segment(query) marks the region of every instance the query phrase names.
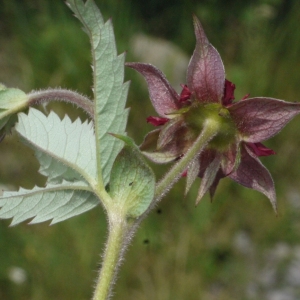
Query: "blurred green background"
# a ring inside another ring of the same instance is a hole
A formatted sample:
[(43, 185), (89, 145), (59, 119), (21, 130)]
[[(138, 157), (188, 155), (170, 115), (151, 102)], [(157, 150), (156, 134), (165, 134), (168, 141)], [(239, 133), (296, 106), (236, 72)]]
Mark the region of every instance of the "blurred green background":
[[(192, 190), (185, 199), (183, 178), (142, 224), (128, 251), (120, 273), (114, 299), (161, 300), (216, 300), (247, 299), (287, 300), (300, 299), (300, 152), (300, 117), (287, 126), (281, 133), (265, 144), (277, 152), (276, 156), (263, 158), (262, 162), (268, 167), (275, 181), (280, 215), (276, 217), (267, 198), (259, 193), (242, 187), (228, 179), (222, 179), (213, 202), (206, 196), (197, 208), (193, 207), (199, 181), (194, 185)], [(236, 100), (249, 93), (253, 96), (266, 96), (299, 102), (300, 88), (300, 33), (299, 29), (300, 5), (299, 0), (166, 0), (105, 0), (96, 1), (106, 20), (112, 16), (119, 53), (127, 51), (127, 61), (152, 62), (162, 69), (177, 89), (185, 80), (185, 70), (195, 44), (192, 22), (192, 12), (199, 17), (211, 42), (219, 50), (225, 65), (227, 78), (237, 85)], [(106, 218), (100, 206), (92, 211), (53, 226), (46, 223), (31, 226), (24, 224), (9, 228), (10, 220), (0, 221), (0, 300), (90, 299), (106, 236)], [(0, 7), (0, 81), (9, 87), (17, 87), (27, 91), (57, 86), (74, 89), (91, 97), (91, 75), (89, 42), (79, 23), (62, 0), (2, 0)], [(13, 134), (0, 143), (0, 184), (3, 189), (23, 187), (30, 188), (35, 184), (42, 185), (45, 179), (37, 173), (38, 166), (33, 153), (24, 147)], [(133, 70), (126, 70), (127, 80), (132, 80), (128, 103), (131, 108), (128, 133), (140, 144), (144, 134), (153, 128), (144, 121), (146, 117), (154, 114), (144, 82)], [(66, 112), (73, 118), (85, 116), (74, 108), (63, 104), (52, 104), (47, 107), (62, 115)], [(157, 178), (162, 175), (163, 170), (157, 168)]]

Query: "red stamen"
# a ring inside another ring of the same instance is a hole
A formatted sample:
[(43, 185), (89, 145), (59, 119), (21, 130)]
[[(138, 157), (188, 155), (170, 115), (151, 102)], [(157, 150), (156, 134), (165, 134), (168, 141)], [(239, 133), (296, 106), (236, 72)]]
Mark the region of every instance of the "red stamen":
[(224, 93), (224, 94), (222, 102), (225, 107), (228, 106), (230, 106), (235, 98), (234, 96), (235, 84), (226, 79), (225, 78)]
[(252, 152), (258, 156), (267, 156), (276, 154), (277, 153), (273, 150), (264, 146), (262, 143), (246, 143), (248, 147), (252, 150)]
[(160, 117), (149, 116), (146, 120), (147, 120), (147, 123), (149, 123), (155, 126), (160, 126), (166, 124), (169, 120), (168, 118), (164, 118)]
[(181, 84), (182, 90), (180, 96), (179, 102), (182, 103), (183, 103), (190, 99), (191, 95), (191, 93), (187, 86), (188, 85), (185, 85)]

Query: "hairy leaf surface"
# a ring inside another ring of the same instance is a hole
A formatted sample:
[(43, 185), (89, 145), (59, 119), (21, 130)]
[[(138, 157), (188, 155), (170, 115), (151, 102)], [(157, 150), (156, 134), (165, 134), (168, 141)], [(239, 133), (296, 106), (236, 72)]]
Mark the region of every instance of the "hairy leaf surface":
[(104, 184), (108, 184), (111, 169), (114, 161), (122, 146), (120, 141), (107, 134), (109, 132), (120, 134), (124, 134), (128, 115), (128, 110), (124, 109), (129, 85), (128, 83), (123, 84), (124, 78), (124, 54), (118, 56), (117, 52), (111, 19), (105, 23), (99, 10), (94, 1), (89, 0), (84, 3), (82, 0), (68, 0), (67, 3), (76, 16), (82, 23), (86, 32), (90, 39), (92, 47), (93, 65), (94, 92), (95, 118), (95, 129), (97, 145), (97, 160), (98, 171), (102, 170)]
[(41, 187), (36, 187), (31, 190), (21, 189), (18, 191), (8, 192), (4, 192), (0, 200), (0, 207), (3, 207), (0, 211), (0, 218), (6, 219), (13, 218), (11, 226), (15, 225), (30, 218), (35, 218), (29, 223), (31, 224), (43, 222), (52, 219), (51, 225), (52, 224), (62, 221), (87, 211), (98, 205), (99, 201), (85, 182), (78, 182), (74, 183), (64, 182), (59, 185), (49, 185), (45, 188)]
[[(40, 159), (42, 174), (50, 177), (50, 181), (54, 178), (71, 180), (70, 175), (74, 179), (80, 178), (80, 175), (93, 186), (97, 180), (95, 140), (92, 123), (82, 122), (78, 119), (72, 123), (67, 115), (61, 121), (58, 116), (52, 112), (47, 116), (35, 109), (30, 108), (28, 115), (21, 113), (19, 115), (19, 121), (16, 126), (16, 130), (24, 141), (36, 151), (44, 153), (44, 155), (40, 154), (36, 155)], [(57, 161), (54, 163), (49, 161), (49, 157)], [(67, 171), (68, 176), (58, 175), (61, 174), (66, 174)], [(68, 169), (62, 170), (64, 165)]]
[(137, 218), (147, 210), (154, 196), (155, 184), (155, 179), (153, 171), (147, 164), (143, 156), (138, 148), (131, 139), (125, 136), (115, 135), (126, 143), (124, 147), (118, 155), (112, 169), (110, 185), (110, 193), (115, 202), (116, 200), (119, 206), (123, 206), (128, 217)]

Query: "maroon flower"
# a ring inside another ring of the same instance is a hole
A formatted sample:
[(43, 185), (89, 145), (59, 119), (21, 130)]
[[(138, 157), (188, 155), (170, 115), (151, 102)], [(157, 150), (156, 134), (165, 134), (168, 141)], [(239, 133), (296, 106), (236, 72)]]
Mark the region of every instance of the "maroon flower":
[(197, 204), (205, 193), (209, 190), (212, 197), (220, 179), (227, 176), (244, 186), (261, 192), (267, 196), (276, 211), (276, 198), (273, 180), (269, 172), (261, 163), (258, 157), (276, 154), (273, 150), (267, 148), (261, 143), (275, 135), (296, 115), (300, 113), (300, 104), (271, 98), (261, 97), (248, 98), (249, 94), (237, 102), (233, 102), (235, 85), (225, 79), (224, 67), (220, 56), (216, 49), (210, 44), (198, 19), (194, 16), (194, 23), (196, 39), (196, 46), (187, 70), (187, 85), (184, 85), (180, 95), (173, 89), (162, 72), (150, 64), (136, 63), (127, 63), (128, 67), (135, 69), (143, 75), (147, 82), (152, 103), (160, 117), (150, 117), (146, 120), (158, 128), (147, 135), (140, 148), (147, 157), (158, 163), (164, 163), (180, 159), (192, 145), (201, 133), (206, 120), (213, 120), (219, 124), (219, 131), (211, 140), (204, 149), (190, 164), (187, 171), (187, 192), (197, 176), (202, 178), (197, 200)]

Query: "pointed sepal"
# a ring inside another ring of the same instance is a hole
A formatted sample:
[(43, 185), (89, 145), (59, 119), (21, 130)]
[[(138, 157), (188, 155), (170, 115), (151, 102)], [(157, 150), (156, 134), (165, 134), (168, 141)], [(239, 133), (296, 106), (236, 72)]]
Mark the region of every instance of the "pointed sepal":
[(182, 151), (179, 151), (179, 150), (174, 143), (170, 145), (163, 149), (157, 150), (157, 145), (161, 129), (157, 129), (148, 133), (145, 138), (143, 142), (140, 146), (140, 149), (143, 155), (152, 161), (156, 163), (162, 164), (171, 162), (173, 161), (181, 155)]
[(252, 98), (237, 102), (228, 108), (233, 119), (244, 141), (254, 143), (261, 142), (270, 138), (277, 134), (291, 119), (300, 113), (300, 103), (293, 103), (271, 98), (258, 97), (256, 98)]
[(191, 161), (189, 165), (188, 165), (186, 182), (185, 195), (188, 193), (192, 185), (198, 176), (200, 171), (200, 157), (199, 159), (200, 154), (196, 156), (195, 157), (192, 161)]
[(195, 94), (196, 100), (202, 102), (212, 102), (221, 103), (223, 97), (225, 78), (225, 72), (222, 60), (217, 50), (209, 43), (202, 26), (199, 20), (194, 15), (194, 25), (196, 40), (196, 47), (188, 67), (187, 76), (187, 84), (191, 92)]
[(218, 172), (220, 168), (221, 160), (221, 155), (216, 155), (213, 161), (209, 164), (204, 173), (201, 183), (198, 193), (196, 201), (196, 205), (198, 205), (200, 201), (206, 193), (212, 186), (214, 182)]
[(269, 198), (270, 201), (275, 212), (277, 213), (276, 194), (273, 180), (269, 172), (262, 164), (255, 154), (245, 145), (242, 145), (241, 150), (241, 161), (237, 170), (229, 175), (229, 177), (244, 186), (258, 191), (262, 193)]
[(170, 84), (163, 73), (158, 69), (154, 66), (150, 64), (138, 63), (126, 63), (126, 66), (136, 70), (143, 75), (148, 85), (149, 92), (152, 103), (154, 107), (157, 112), (161, 117), (165, 117), (170, 113), (179, 109), (180, 107), (179, 101), (180, 97), (174, 89)]

